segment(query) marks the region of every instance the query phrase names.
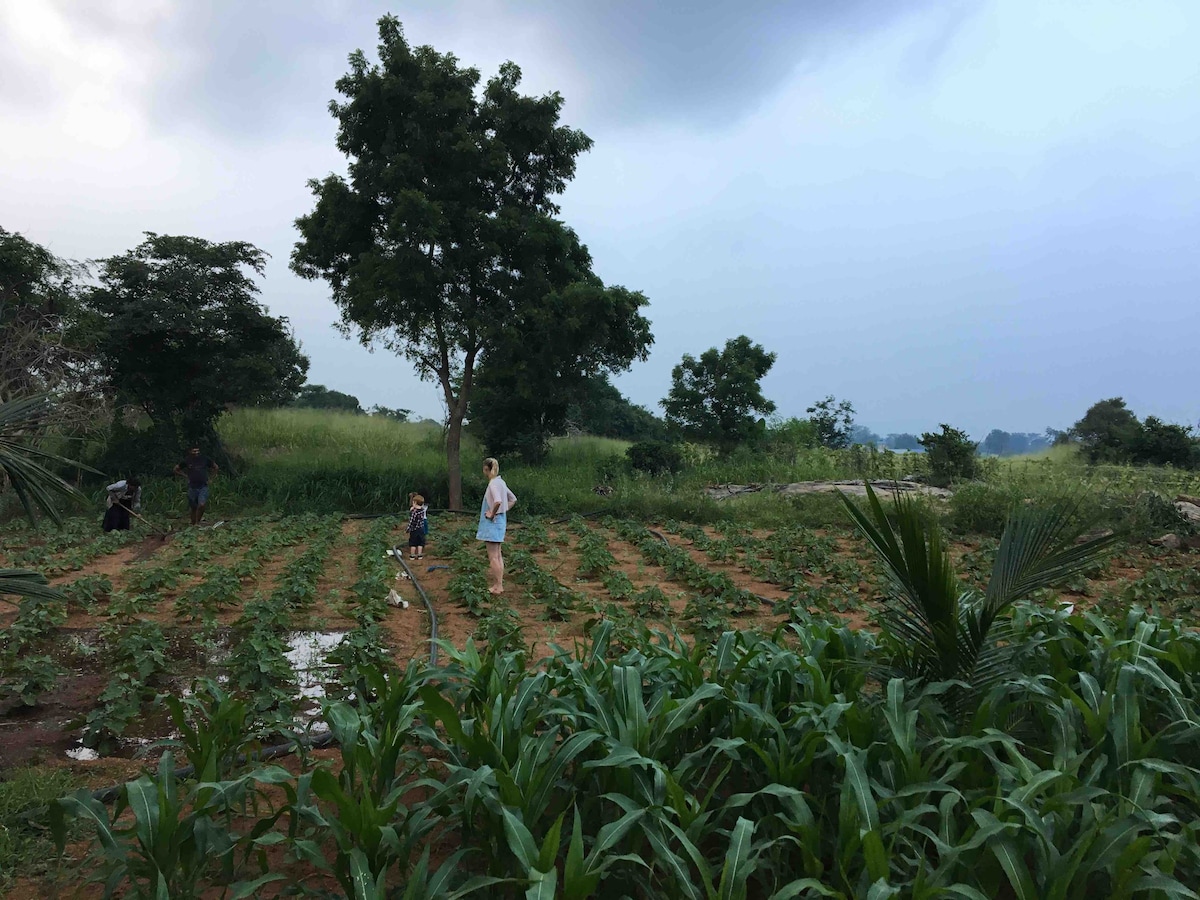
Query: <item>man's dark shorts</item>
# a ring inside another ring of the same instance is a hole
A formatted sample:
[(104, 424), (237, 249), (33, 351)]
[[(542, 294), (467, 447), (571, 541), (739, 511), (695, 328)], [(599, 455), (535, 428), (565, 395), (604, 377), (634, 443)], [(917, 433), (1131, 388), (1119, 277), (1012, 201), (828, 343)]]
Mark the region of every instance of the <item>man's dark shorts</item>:
[(412, 548), (424, 548), (426, 545), (426, 537), (422, 530), (422, 532), (412, 533), (409, 534), (408, 546)]
[(207, 485), (200, 487), (189, 487), (188, 492), (188, 504), (190, 508), (194, 509), (200, 506), (204, 506), (207, 504), (209, 489)]

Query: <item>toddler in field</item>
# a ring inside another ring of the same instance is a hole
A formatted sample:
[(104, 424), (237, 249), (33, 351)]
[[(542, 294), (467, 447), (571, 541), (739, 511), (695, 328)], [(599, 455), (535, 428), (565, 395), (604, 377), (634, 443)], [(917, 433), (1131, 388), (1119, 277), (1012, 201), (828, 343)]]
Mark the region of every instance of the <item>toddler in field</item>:
[(409, 537), (409, 559), (422, 559), (426, 542), (428, 508), (421, 494), (410, 494), (410, 512), (409, 521), (406, 527)]

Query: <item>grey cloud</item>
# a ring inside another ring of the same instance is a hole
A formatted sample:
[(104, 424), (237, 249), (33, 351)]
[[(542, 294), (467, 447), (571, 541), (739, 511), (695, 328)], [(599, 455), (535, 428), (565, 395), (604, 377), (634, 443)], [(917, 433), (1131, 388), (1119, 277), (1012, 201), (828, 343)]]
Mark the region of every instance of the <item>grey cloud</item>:
[[(800, 65), (816, 65), (825, 54), (890, 25), (905, 15), (933, 7), (931, 0), (747, 0), (741, 3), (665, 4), (626, 0), (603, 3), (520, 2), (505, 0), (451, 8), (431, 2), (407, 4), (397, 11), (417, 43), (426, 34), (489, 28), (498, 55), (529, 67), (544, 62), (590, 86), (586, 96), (568, 96), (572, 122), (586, 126), (672, 122), (706, 129), (730, 124), (752, 109)], [(342, 3), (219, 0), (208, 4), (183, 4), (159, 37), (178, 62), (157, 89), (153, 116), (163, 128), (202, 120), (212, 129), (252, 138), (305, 129), (322, 117), (349, 52), (360, 47), (370, 52), (376, 44), (375, 22), (390, 4), (373, 0)], [(455, 52), (474, 65), (466, 49), (435, 41), (440, 50)]]
[(776, 0), (746, 0), (737, 4), (725, 2), (658, 4), (632, 0), (572, 6), (570, 16), (550, 13), (563, 6), (545, 0), (535, 5), (560, 44), (556, 52), (566, 53), (580, 69), (602, 73), (590, 114), (602, 120), (628, 123), (648, 120), (684, 122), (705, 127), (726, 126), (749, 111), (800, 66), (813, 67), (844, 43), (853, 42), (894, 23), (898, 18), (931, 5), (923, 0), (809, 0), (801, 3)]

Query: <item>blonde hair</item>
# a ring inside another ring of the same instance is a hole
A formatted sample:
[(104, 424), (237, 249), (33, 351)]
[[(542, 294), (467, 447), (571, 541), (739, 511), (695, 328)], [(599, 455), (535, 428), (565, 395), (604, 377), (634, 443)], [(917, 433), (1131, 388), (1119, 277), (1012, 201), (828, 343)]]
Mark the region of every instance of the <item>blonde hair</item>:
[(424, 500), (423, 496), (418, 493), (410, 494), (410, 503), (414, 504), (417, 506), (424, 506)]
[(484, 468), (490, 473), (494, 475), (499, 475), (499, 464), (497, 459), (488, 457), (484, 461)]

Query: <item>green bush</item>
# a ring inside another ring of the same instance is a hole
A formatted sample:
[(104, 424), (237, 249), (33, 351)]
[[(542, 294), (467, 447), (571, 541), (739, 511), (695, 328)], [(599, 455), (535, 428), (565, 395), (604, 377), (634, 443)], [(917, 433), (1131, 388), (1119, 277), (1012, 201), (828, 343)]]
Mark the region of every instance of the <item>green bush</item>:
[(677, 444), (663, 441), (643, 441), (632, 445), (627, 449), (626, 454), (631, 466), (636, 470), (653, 474), (663, 474), (679, 472), (683, 465), (683, 455)]
[(1143, 491), (1138, 494), (1132, 504), (1120, 504), (1113, 512), (1113, 525), (1129, 532), (1132, 537), (1143, 539), (1157, 537), (1169, 531), (1181, 535), (1190, 535), (1196, 532), (1196, 526), (1188, 519), (1180, 513), (1174, 502), (1153, 491)]
[(949, 501), (948, 525), (952, 531), (961, 534), (972, 534), (999, 537), (1003, 531), (1008, 518), (1021, 499), (1010, 490), (983, 483), (970, 483), (959, 488)]
[(942, 423), (940, 433), (934, 432), (923, 433), (919, 442), (925, 448), (931, 475), (932, 483), (944, 486), (954, 482), (976, 478), (979, 474), (977, 452), (977, 446), (965, 432)]

